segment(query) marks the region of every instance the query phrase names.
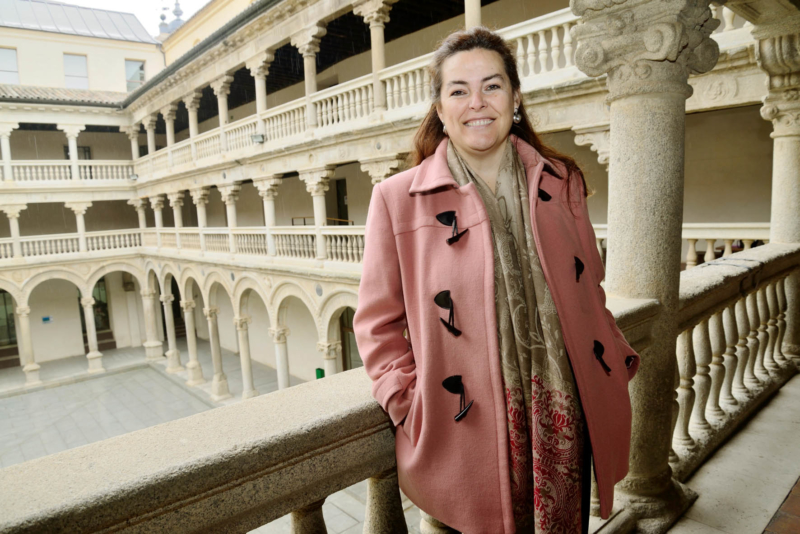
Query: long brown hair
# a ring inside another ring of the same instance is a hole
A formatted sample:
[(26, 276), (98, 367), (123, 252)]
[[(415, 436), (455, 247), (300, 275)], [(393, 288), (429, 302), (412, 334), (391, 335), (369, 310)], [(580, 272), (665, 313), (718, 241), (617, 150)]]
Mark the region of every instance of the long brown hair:
[[(433, 154), (444, 137), (443, 124), (439, 118), (437, 108), (441, 98), (442, 78), (442, 65), (446, 59), (459, 52), (481, 49), (493, 51), (500, 55), (514, 93), (520, 93), (520, 80), (515, 59), (507, 42), (499, 35), (482, 26), (478, 26), (465, 30), (455, 31), (445, 38), (438, 47), (428, 68), (431, 81), (431, 108), (416, 133), (413, 140), (414, 148), (410, 156), (411, 166), (419, 165), (424, 159)], [(582, 181), (584, 197), (588, 193), (583, 173), (573, 158), (560, 153), (552, 148), (544, 145), (534, 130), (521, 98), (519, 110), (521, 117), (521, 122), (512, 124), (510, 132), (534, 147), (541, 155), (550, 160), (557, 160), (566, 166), (568, 178), (575, 171)], [(567, 180), (566, 189), (567, 198), (571, 199), (571, 180)]]

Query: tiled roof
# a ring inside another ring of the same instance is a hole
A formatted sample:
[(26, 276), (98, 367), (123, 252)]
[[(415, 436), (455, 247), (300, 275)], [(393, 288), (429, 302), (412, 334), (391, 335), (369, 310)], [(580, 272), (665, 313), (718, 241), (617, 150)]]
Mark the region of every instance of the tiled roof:
[(134, 14), (76, 6), (48, 0), (0, 0), (0, 26), (100, 38), (156, 44), (158, 43), (147, 31)]
[(0, 101), (9, 102), (22, 102), (61, 103), (113, 106), (120, 106), (129, 93), (106, 91), (98, 91), (78, 89), (56, 88), (28, 86), (0, 84)]

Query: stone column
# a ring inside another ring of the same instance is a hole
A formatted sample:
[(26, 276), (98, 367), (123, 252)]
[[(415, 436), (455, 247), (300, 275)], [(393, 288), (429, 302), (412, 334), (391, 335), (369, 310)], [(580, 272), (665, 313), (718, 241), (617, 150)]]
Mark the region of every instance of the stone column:
[(282, 181), (282, 177), (273, 176), (265, 179), (254, 180), (255, 187), (256, 186), (263, 201), (264, 216), (267, 240), (268, 248), (268, 253), (271, 257), (276, 255), (276, 250), (274, 236), (271, 230), (276, 224), (275, 199), (278, 193), (278, 189)]
[(217, 318), (219, 310), (215, 307), (205, 307), (203, 310), (208, 322), (210, 348), (211, 352), (214, 369), (214, 375), (212, 381), (212, 387), (211, 396), (213, 401), (220, 401), (231, 397), (228, 387), (227, 378), (223, 371), (221, 356), (221, 350), (219, 338), (218, 322)]
[(398, 483), (398, 477), (396, 467), (367, 479), (367, 499), (364, 522), (364, 532), (398, 533), (407, 532), (407, 526), (404, 514)]
[[(800, 31), (800, 15), (777, 24), (768, 26), (756, 26), (752, 35), (759, 39), (756, 48), (756, 56), (759, 66), (768, 74), (768, 95), (764, 97), (761, 112), (763, 118), (772, 122), (773, 154), (772, 189), (770, 243), (800, 243)], [(786, 316), (786, 328), (781, 349), (783, 354), (800, 356), (800, 275), (796, 272), (785, 280), (786, 297), (789, 304)]]
[(228, 102), (227, 98), (230, 93), (230, 87), (235, 77), (226, 74), (213, 81), (210, 85), (217, 99), (218, 105), (220, 144), (220, 152), (223, 153), (227, 151), (226, 137), (225, 132), (225, 127), (228, 123)]
[(188, 113), (189, 121), (189, 131), (192, 159), (194, 160), (197, 156), (196, 147), (194, 139), (198, 134), (199, 130), (198, 121), (198, 111), (202, 94), (202, 92), (196, 90), (183, 98)]
[(176, 229), (176, 245), (177, 249), (181, 250), (181, 232), (177, 229), (183, 228), (182, 210), (184, 195), (183, 191), (167, 194), (167, 198), (173, 211), (174, 225)]
[(173, 160), (171, 147), (174, 145), (175, 141), (174, 120), (175, 121), (177, 109), (177, 103), (172, 103), (162, 108), (161, 113), (164, 119), (166, 126), (166, 134), (169, 166), (173, 166)]
[(290, 332), (289, 328), (284, 326), (272, 327), (269, 330), (275, 346), (276, 368), (278, 379), (278, 385), (279, 389), (284, 389), (290, 387), (290, 377), (288, 353), (286, 339)]
[(317, 350), (321, 352), (323, 357), (323, 367), (326, 377), (330, 376), (338, 372), (337, 362), (341, 359), (342, 351), (341, 341), (336, 341), (327, 343), (319, 342), (317, 344)]
[(155, 131), (157, 119), (157, 114), (151, 114), (142, 119), (142, 123), (144, 126), (146, 131), (148, 151), (148, 155), (153, 155), (156, 151), (156, 146)]
[(83, 308), (89, 351), (87, 355), (89, 373), (101, 373), (105, 372), (101, 359), (103, 354), (98, 351), (98, 345), (96, 329), (94, 309), (95, 299), (92, 297), (85, 297), (81, 299), (81, 304)]
[(163, 216), (162, 212), (164, 204), (164, 195), (156, 195), (149, 198), (151, 206), (154, 211), (154, 216), (157, 239), (157, 245), (159, 249), (162, 244), (162, 237), (161, 233), (163, 229)]
[(181, 303), (185, 324), (187, 340), (187, 347), (189, 355), (189, 361), (186, 366), (188, 374), (187, 386), (196, 386), (205, 383), (206, 381), (203, 375), (203, 371), (198, 359), (197, 348), (195, 318), (194, 312), (196, 303), (192, 300), (182, 300)]
[(80, 252), (87, 252), (87, 242), (84, 216), (88, 208), (92, 206), (92, 202), (65, 202), (65, 207), (72, 210), (76, 217), (76, 222), (79, 239), (79, 248)]
[(207, 226), (207, 220), (206, 205), (208, 201), (209, 188), (205, 187), (201, 187), (201, 188), (190, 190), (192, 200), (196, 207), (197, 213), (201, 252), (205, 253), (206, 247), (204, 230)]
[(132, 160), (136, 160), (140, 157), (139, 144), (139, 136), (140, 130), (139, 123), (132, 124), (134, 125), (120, 127), (120, 132), (126, 134), (130, 141), (131, 146), (131, 150)]
[(320, 168), (300, 171), (299, 176), (302, 181), (305, 182), (307, 191), (312, 195), (315, 222), (316, 242), (316, 259), (325, 259), (327, 255), (324, 236), (321, 228), (327, 224), (327, 218), (325, 198), (325, 194), (329, 189), (329, 183), (335, 172), (335, 166), (327, 166)]
[(481, 25), (481, 0), (464, 0), (465, 8), (465, 28), (469, 29), (470, 28)]
[(57, 128), (65, 133), (68, 141), (68, 148), (71, 170), (71, 177), (74, 181), (80, 179), (80, 171), (78, 163), (78, 148), (77, 141), (79, 133), (85, 129), (85, 125), (71, 125), (58, 124)]
[(374, 158), (359, 160), (361, 170), (370, 175), (372, 184), (376, 185), (397, 172), (403, 165), (403, 157), (399, 154), (394, 156)]
[(327, 31), (323, 22), (317, 22), (295, 34), (291, 38), (291, 44), (297, 48), (303, 57), (304, 65), (305, 90), (306, 106), (306, 115), (307, 125), (310, 130), (317, 125), (317, 117), (315, 107), (311, 100), (312, 95), (317, 91), (316, 68), (316, 55), (319, 51), (319, 46), (321, 38), (325, 35)]
[(152, 290), (141, 289), (141, 294), (143, 301), (143, 310), (145, 323), (146, 339), (144, 345), (146, 352), (146, 361), (158, 361), (163, 357), (162, 350), (162, 342), (158, 339), (156, 315), (157, 311), (156, 302), (156, 292)]
[(20, 126), (16, 123), (0, 123), (0, 152), (2, 153), (3, 175), (3, 181), (13, 181), (13, 171), (11, 161), (10, 138), (11, 132)]
[(256, 113), (259, 117), (257, 124), (257, 134), (266, 135), (265, 127), (265, 123), (260, 117), (267, 109), (267, 89), (266, 78), (269, 72), (269, 67), (274, 59), (274, 54), (270, 51), (265, 51), (260, 53), (246, 62), (246, 66), (255, 80)]
[(260, 393), (255, 389), (253, 380), (251, 354), (250, 354), (249, 331), (248, 326), (252, 318), (245, 316), (236, 316), (233, 320), (237, 332), (243, 383), (243, 387), (242, 400), (257, 396)]
[(693, 92), (687, 81), (690, 73), (702, 73), (713, 69), (719, 54), (717, 43), (708, 36), (721, 23), (713, 18), (708, 8), (709, 0), (660, 2), (617, 1), (604, 4), (591, 0), (572, 0), (571, 9), (582, 20), (570, 30), (575, 42), (577, 67), (589, 76), (607, 75), (610, 112), (610, 162), (608, 226), (608, 254), (605, 291), (614, 297), (658, 299), (662, 306), (660, 318), (653, 324), (652, 341), (638, 376), (629, 385), (633, 414), (629, 476), (617, 485), (619, 500), (639, 519), (638, 528), (646, 532), (665, 532), (697, 496), (673, 477), (668, 461), (672, 438), (672, 399), (675, 391), (677, 319), (680, 274), (684, 163), (685, 101)]
[(163, 306), (168, 344), (168, 349), (165, 355), (168, 362), (166, 372), (173, 374), (184, 370), (180, 360), (180, 352), (177, 347), (174, 318), (172, 304), (174, 300), (174, 296), (169, 294), (159, 296)]
[(22, 249), (21, 245), (19, 224), (18, 219), (21, 211), (27, 208), (27, 204), (19, 204), (17, 205), (10, 205), (0, 206), (0, 210), (4, 212), (9, 221), (10, 232), (12, 240), (13, 253), (13, 257), (17, 258), (22, 257)]
[(20, 333), (19, 346), (20, 358), (26, 378), (25, 386), (30, 387), (40, 385), (39, 371), (40, 367), (35, 361), (33, 350), (29, 316), (31, 311), (29, 306), (20, 306), (15, 309)]
[(236, 236), (232, 230), (238, 226), (237, 219), (236, 203), (241, 187), (238, 183), (225, 186), (218, 186), (222, 200), (226, 206), (226, 210), (229, 235), (229, 243), (230, 251), (233, 255), (237, 253)]
[(360, 0), (354, 6), (354, 14), (364, 18), (365, 23), (369, 24), (370, 30), (373, 84), (374, 108), (378, 112), (386, 110), (386, 94), (384, 85), (379, 76), (380, 72), (385, 68), (385, 51), (384, 28), (389, 21), (389, 13), (392, 7), (398, 0)]

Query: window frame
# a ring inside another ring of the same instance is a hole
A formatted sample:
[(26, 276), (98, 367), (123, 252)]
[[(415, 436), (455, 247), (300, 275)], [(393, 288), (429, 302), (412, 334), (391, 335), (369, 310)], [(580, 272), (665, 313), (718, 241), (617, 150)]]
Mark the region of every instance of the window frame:
[(2, 69), (2, 65), (0, 65), (0, 73), (12, 73), (16, 75), (16, 82), (10, 82), (0, 81), (0, 83), (11, 85), (21, 85), (19, 70), (19, 64), (18, 49), (13, 47), (0, 46), (0, 50), (8, 50), (14, 52), (14, 61), (16, 69), (15, 71), (7, 70)]
[[(86, 90), (90, 89), (88, 61), (88, 55), (75, 53), (63, 52), (63, 67), (65, 88), (72, 89), (82, 89)], [(82, 57), (85, 61), (86, 73), (85, 77), (69, 74), (67, 72), (67, 56), (78, 57)], [(68, 84), (68, 79), (85, 79), (86, 83), (86, 87), (75, 87)]]
[[(146, 75), (146, 60), (138, 59), (124, 58), (125, 65), (125, 69), (126, 92), (130, 92), (134, 91), (143, 85), (144, 85), (147, 80)], [(128, 79), (127, 66), (127, 62), (136, 62), (141, 63), (141, 80), (135, 88), (130, 88), (129, 84), (134, 83), (138, 83)]]

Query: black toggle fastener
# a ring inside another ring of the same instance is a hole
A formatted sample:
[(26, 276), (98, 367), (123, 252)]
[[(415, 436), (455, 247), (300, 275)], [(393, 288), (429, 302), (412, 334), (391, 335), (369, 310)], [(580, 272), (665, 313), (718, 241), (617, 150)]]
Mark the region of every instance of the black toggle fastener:
[(465, 389), (463, 384), (461, 375), (454, 375), (445, 379), (442, 383), (443, 387), (449, 392), (455, 394), (460, 394), (460, 399), (459, 412), (455, 417), (455, 421), (457, 422), (464, 418), (470, 408), (473, 404), (474, 400), (470, 401), (469, 404), (465, 404)]
[(443, 290), (434, 297), (434, 302), (441, 308), (449, 310), (449, 318), (446, 323), (440, 316), (440, 320), (451, 333), (456, 337), (460, 336), (462, 332), (454, 326), (454, 304), (450, 296), (450, 290)]
[(547, 192), (540, 188), (538, 190), (538, 196), (541, 200), (546, 202), (551, 200), (551, 195), (547, 193)]
[(451, 245), (459, 240), (469, 229), (466, 229), (459, 233), (458, 230), (456, 211), (446, 211), (436, 215), (437, 220), (441, 223), (447, 226), (452, 226), (453, 232), (451, 237), (446, 240), (447, 244)]
[(635, 360), (636, 356), (632, 355), (625, 357), (625, 362), (626, 368), (630, 369), (631, 366)]
[(601, 365), (606, 373), (606, 374), (610, 375), (611, 369), (603, 359), (604, 350), (604, 346), (598, 340), (594, 340), (594, 355)]
[(576, 270), (576, 282), (579, 282), (581, 274), (584, 272), (584, 265), (582, 261), (577, 257), (574, 257)]

